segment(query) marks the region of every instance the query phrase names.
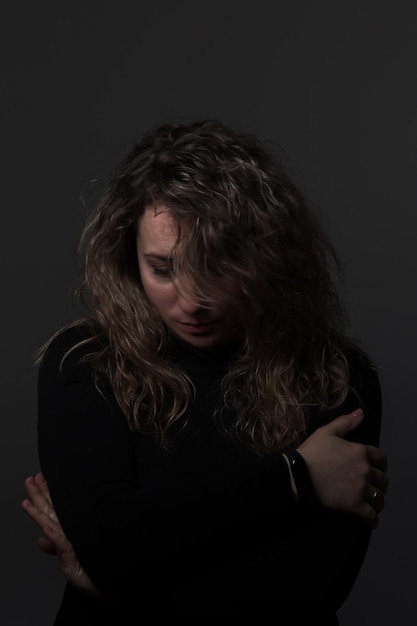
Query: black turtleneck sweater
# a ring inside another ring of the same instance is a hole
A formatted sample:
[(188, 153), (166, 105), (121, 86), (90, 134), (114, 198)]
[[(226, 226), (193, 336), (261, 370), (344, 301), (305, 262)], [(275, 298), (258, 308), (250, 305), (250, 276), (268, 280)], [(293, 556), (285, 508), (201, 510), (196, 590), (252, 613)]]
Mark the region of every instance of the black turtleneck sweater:
[[(41, 468), (47, 480), (60, 521), (80, 561), (101, 592), (104, 601), (91, 600), (68, 584), (54, 625), (158, 624), (158, 619), (179, 618), (185, 623), (206, 624), (217, 618), (256, 619), (256, 623), (302, 624), (314, 621), (324, 626), (338, 623), (336, 613), (350, 593), (366, 553), (371, 532), (359, 518), (313, 505), (296, 504), (291, 489), (287, 464), (281, 453), (260, 457), (223, 434), (213, 418), (220, 382), (232, 355), (227, 351), (202, 351), (172, 337), (169, 357), (185, 370), (195, 385), (196, 397), (185, 428), (177, 429), (170, 452), (158, 447), (150, 436), (132, 432), (108, 385), (97, 390), (90, 367), (79, 358), (91, 351), (91, 345), (74, 351), (59, 371), (61, 358), (87, 331), (79, 327), (62, 332), (49, 347), (39, 370), (38, 446)], [(378, 446), (381, 414), (380, 386), (374, 370), (357, 354), (350, 355), (352, 389), (343, 405), (336, 410), (311, 416), (311, 430), (362, 405), (365, 416), (353, 439)]]

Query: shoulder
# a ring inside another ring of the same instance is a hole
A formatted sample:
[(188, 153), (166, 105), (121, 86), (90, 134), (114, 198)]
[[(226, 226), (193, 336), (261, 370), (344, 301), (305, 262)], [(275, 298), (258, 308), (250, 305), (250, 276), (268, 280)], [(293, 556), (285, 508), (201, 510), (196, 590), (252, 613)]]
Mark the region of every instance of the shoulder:
[(350, 382), (350, 391), (357, 395), (361, 408), (368, 401), (373, 398), (374, 402), (381, 402), (381, 390), (379, 376), (377, 366), (366, 352), (358, 347), (349, 347), (346, 353), (346, 356), (349, 368)]
[[(350, 386), (348, 395), (345, 403), (348, 407), (350, 412), (356, 408), (362, 408), (364, 412), (364, 418), (361, 424), (351, 437), (347, 437), (365, 443), (379, 446), (381, 428), (382, 412), (382, 394), (379, 375), (377, 367), (368, 354), (362, 350), (358, 349), (350, 349), (347, 354), (350, 376)], [(352, 407), (356, 402), (356, 406)]]
[(339, 416), (350, 413), (359, 408), (364, 410), (364, 418), (360, 426), (347, 438), (372, 445), (379, 445), (381, 425), (382, 403), (381, 387), (377, 368), (368, 353), (358, 346), (353, 345), (346, 348), (345, 355), (349, 370), (349, 387), (344, 401), (333, 409), (313, 410), (309, 417), (307, 434), (311, 434), (317, 428), (326, 424)]
[(59, 376), (62, 380), (81, 379), (91, 379), (92, 373), (92, 369), (88, 362), (88, 356), (96, 352), (100, 349), (99, 341), (91, 326), (86, 322), (80, 322), (66, 326), (55, 333), (45, 344), (40, 362), (40, 377), (44, 377)]

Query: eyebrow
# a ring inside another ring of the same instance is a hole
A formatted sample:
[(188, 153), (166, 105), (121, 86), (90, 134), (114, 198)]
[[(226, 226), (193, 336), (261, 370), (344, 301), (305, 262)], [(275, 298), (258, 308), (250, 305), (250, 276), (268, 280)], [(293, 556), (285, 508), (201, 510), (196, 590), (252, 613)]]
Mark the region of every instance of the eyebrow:
[(167, 262), (171, 259), (167, 256), (155, 253), (144, 253), (143, 256), (148, 260), (152, 260), (150, 259), (163, 261)]

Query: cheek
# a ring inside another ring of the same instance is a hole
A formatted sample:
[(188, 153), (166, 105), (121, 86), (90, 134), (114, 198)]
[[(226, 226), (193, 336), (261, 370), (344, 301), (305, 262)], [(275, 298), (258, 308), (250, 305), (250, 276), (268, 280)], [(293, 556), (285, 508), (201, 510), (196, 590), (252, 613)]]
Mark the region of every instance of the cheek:
[(224, 298), (220, 302), (219, 306), (223, 311), (231, 314), (237, 310), (239, 310), (239, 305), (242, 299), (242, 295), (240, 286), (234, 281), (224, 279), (221, 284), (221, 286), (224, 291)]
[(165, 284), (154, 281), (156, 280), (144, 274), (142, 277), (142, 283), (144, 291), (150, 301), (162, 316), (167, 313), (175, 302), (175, 288), (169, 283)]

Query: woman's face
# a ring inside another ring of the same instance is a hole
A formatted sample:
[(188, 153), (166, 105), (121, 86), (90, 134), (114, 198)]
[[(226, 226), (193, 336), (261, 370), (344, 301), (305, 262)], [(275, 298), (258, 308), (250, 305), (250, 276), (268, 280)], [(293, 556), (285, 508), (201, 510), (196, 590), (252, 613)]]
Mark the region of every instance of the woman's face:
[(208, 348), (222, 345), (236, 338), (239, 325), (233, 310), (233, 294), (237, 288), (231, 284), (225, 292), (231, 294), (230, 300), (218, 301), (210, 304), (209, 308), (193, 297), (193, 287), (188, 282), (184, 291), (184, 282), (171, 275), (169, 255), (177, 240), (177, 225), (167, 207), (162, 204), (147, 206), (138, 223), (137, 246), (137, 256), (142, 283), (145, 293), (160, 315), (167, 327), (177, 335), (195, 347)]

